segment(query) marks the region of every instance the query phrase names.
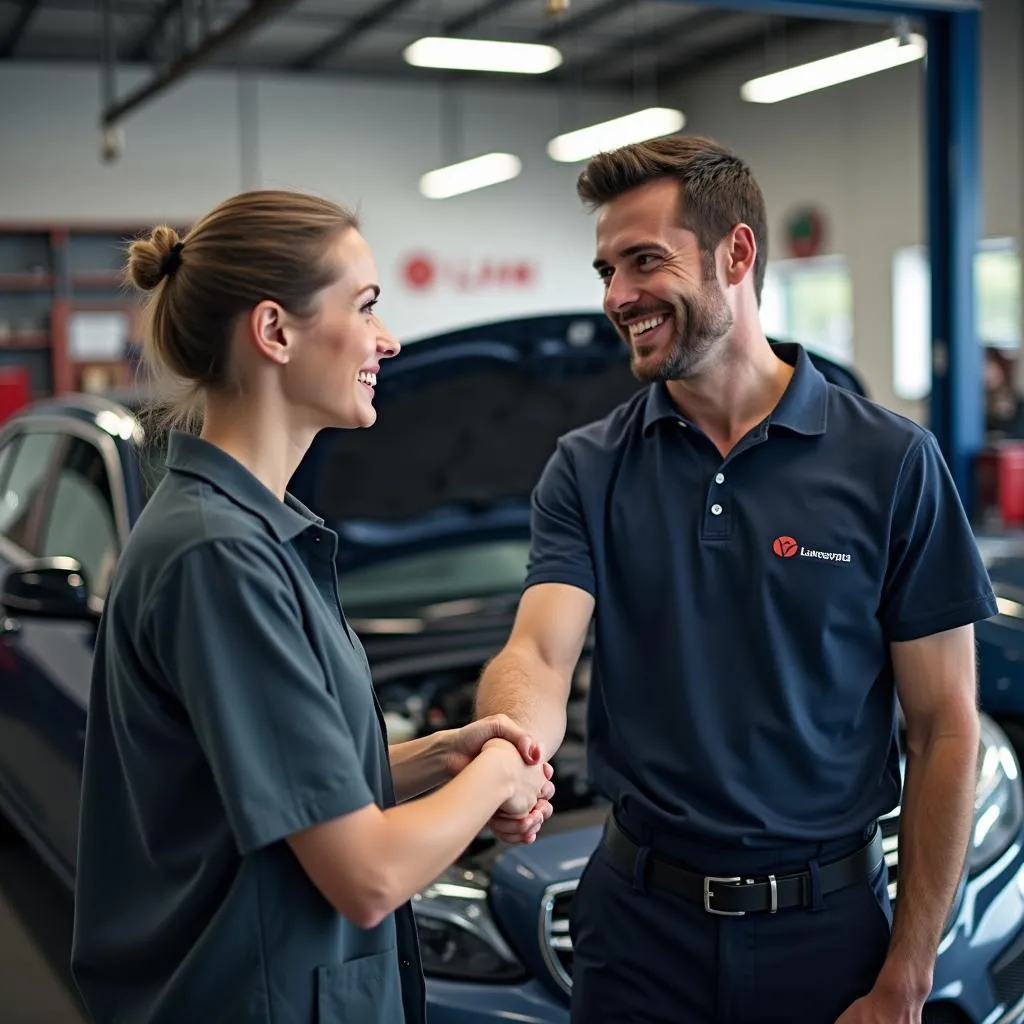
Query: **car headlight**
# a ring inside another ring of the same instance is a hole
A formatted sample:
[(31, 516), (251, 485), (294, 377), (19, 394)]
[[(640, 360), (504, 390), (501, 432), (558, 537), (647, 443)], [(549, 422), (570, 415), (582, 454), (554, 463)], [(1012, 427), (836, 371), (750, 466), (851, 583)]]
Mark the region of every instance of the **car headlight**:
[(486, 879), (478, 873), (452, 867), (432, 884), (414, 896), (412, 903), (418, 929), (424, 974), (429, 977), (503, 983), (521, 980), (527, 976), (525, 970), (501, 934), (490, 912)]
[(1004, 853), (1024, 825), (1024, 798), (1021, 789), (1019, 764), (1008, 737), (991, 719), (983, 715), (981, 719), (981, 739), (978, 758), (978, 777), (975, 801), (973, 826), (967, 857), (968, 872), (975, 875), (991, 864)]

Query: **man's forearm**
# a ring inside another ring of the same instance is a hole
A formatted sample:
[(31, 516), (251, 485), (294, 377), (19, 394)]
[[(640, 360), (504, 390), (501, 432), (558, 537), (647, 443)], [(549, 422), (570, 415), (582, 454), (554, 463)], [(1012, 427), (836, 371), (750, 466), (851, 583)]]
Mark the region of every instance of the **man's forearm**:
[(565, 685), (552, 670), (538, 658), (534, 658), (514, 649), (506, 648), (486, 666), (479, 684), (476, 701), (476, 717), (504, 713), (528, 732), (542, 746), (541, 760), (549, 760), (562, 742), (566, 726)]
[(926, 743), (920, 753), (908, 751), (899, 838), (899, 890), (890, 949), (878, 981), (882, 986), (923, 1001), (930, 990), (938, 944), (962, 872), (972, 821), (976, 779), (978, 732), (967, 729), (963, 734), (938, 736)]

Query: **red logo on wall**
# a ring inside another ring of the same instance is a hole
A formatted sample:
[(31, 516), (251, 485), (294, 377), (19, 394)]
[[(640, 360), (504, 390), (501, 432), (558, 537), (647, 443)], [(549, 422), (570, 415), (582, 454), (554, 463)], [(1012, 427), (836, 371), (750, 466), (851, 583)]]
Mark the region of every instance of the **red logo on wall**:
[(779, 536), (773, 542), (773, 550), (774, 554), (780, 557), (787, 558), (793, 557), (798, 553), (799, 545), (795, 539), (789, 536)]
[(527, 260), (482, 258), (478, 259), (439, 259), (429, 254), (420, 252), (404, 257), (401, 262), (401, 280), (409, 290), (424, 292), (441, 285), (463, 292), (473, 292), (488, 289), (528, 288), (534, 285), (537, 279), (536, 267)]
[(414, 290), (426, 290), (432, 286), (436, 277), (436, 268), (431, 258), (423, 255), (410, 256), (405, 262), (402, 271), (403, 280), (408, 287)]

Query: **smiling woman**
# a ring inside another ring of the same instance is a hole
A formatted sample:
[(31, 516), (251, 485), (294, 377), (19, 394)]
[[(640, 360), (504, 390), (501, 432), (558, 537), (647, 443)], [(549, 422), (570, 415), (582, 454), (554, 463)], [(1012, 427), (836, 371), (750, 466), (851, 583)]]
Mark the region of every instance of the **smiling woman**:
[[(236, 196), (219, 206), (181, 238), (168, 226), (156, 227), (148, 239), (135, 241), (129, 249), (128, 275), (137, 288), (149, 292), (146, 365), (169, 396), (172, 422), (197, 422), (208, 394), (239, 396), (252, 381), (244, 378), (237, 338), (241, 319), (258, 311), (265, 321), (253, 325), (257, 339), (285, 325), (290, 333), (310, 334), (319, 344), (308, 344), (310, 359), (302, 361), (303, 381), (319, 380), (322, 392), (331, 389), (342, 369), (333, 365), (339, 337), (351, 323), (370, 319), (379, 294), (372, 254), (358, 231), (358, 221), (352, 213), (324, 199), (291, 192), (265, 190)], [(350, 408), (333, 410), (330, 425), (368, 425), (374, 418), (354, 398), (371, 398), (378, 364), (372, 330), (366, 330), (368, 352), (344, 361), (352, 371), (349, 387), (338, 389), (328, 405), (346, 404)], [(264, 351), (278, 365), (291, 364), (279, 346)], [(324, 404), (323, 393), (312, 402)]]
[[(389, 747), (363, 648), (341, 609), (335, 565), (338, 537), (285, 489), (320, 430), (373, 426), (377, 372), (400, 347), (374, 313), (379, 291), (375, 261), (351, 214), (326, 200), (286, 192), (255, 192), (229, 199), (181, 238), (164, 226), (130, 248), (129, 274), (138, 287), (150, 291), (147, 359), (158, 375), (170, 375), (185, 400), (201, 408), (201, 436), (173, 429), (167, 441), (166, 473), (150, 495), (118, 562), (98, 632), (88, 710), (78, 850), (73, 970), (91, 1016), (99, 1020), (359, 1021), (368, 1024), (416, 1024), (424, 1019), (424, 987), (410, 898), (447, 868), (500, 808), (524, 820), (521, 839), (530, 842), (550, 809), (550, 772), (529, 736), (501, 715)], [(138, 981), (124, 986), (126, 968)]]

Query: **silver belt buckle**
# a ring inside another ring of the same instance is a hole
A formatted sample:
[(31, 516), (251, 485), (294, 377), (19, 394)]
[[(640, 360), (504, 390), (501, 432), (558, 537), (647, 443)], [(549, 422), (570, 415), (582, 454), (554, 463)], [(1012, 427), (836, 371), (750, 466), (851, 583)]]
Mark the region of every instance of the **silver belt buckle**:
[[(735, 884), (744, 882), (741, 876), (724, 877), (720, 876), (704, 876), (703, 888), (704, 906), (707, 913), (722, 916), (746, 916), (746, 911), (726, 911), (711, 907), (711, 882), (717, 882), (728, 884)], [(778, 910), (778, 896), (777, 881), (774, 874), (769, 874), (767, 878), (770, 886), (770, 902), (769, 913), (776, 914)]]
[(746, 911), (726, 911), (717, 909), (711, 906), (711, 899), (713, 894), (711, 890), (711, 883), (735, 884), (743, 882), (741, 876), (726, 877), (722, 876), (705, 876), (703, 882), (703, 898), (704, 908), (707, 913), (722, 916), (745, 916)]

